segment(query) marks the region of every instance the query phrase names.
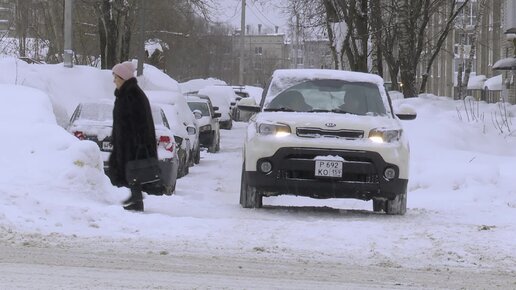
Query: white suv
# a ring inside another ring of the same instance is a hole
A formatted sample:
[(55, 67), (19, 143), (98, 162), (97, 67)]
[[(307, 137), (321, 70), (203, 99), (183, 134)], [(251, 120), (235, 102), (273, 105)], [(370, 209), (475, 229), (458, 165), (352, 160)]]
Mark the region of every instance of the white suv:
[[(321, 198), (354, 198), (364, 200), (373, 200), (373, 211), (384, 211), (388, 214), (404, 214), (406, 210), (409, 157), (409, 145), (401, 126), (400, 119), (413, 119), (417, 116), (413, 110), (408, 109), (406, 114), (394, 114), (391, 102), (383, 86), (383, 79), (377, 75), (354, 72), (330, 70), (294, 69), (290, 70), (276, 70), (260, 104), (254, 108), (258, 113), (251, 118), (244, 145), (240, 200), (241, 207), (250, 208), (262, 207), (262, 197), (285, 194)], [(238, 106), (242, 110), (253, 110), (252, 106)]]

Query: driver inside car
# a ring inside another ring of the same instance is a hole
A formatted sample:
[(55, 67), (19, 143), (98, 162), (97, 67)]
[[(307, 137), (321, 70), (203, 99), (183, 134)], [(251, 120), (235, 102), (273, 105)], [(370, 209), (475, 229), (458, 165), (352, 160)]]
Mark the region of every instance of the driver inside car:
[(277, 96), (274, 100), (272, 100), (268, 108), (273, 109), (278, 109), (283, 108), (293, 110), (293, 111), (304, 112), (312, 110), (312, 107), (306, 103), (304, 98), (302, 94), (298, 91), (294, 90), (289, 90), (291, 91), (286, 91)]

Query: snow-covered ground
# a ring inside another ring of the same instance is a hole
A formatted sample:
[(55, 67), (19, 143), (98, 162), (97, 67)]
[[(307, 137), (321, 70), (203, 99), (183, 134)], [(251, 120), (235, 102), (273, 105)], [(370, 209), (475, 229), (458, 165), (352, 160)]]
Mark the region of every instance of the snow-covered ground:
[[(69, 114), (79, 97), (63, 97), (72, 93), (93, 98), (112, 92), (110, 72), (82, 67), (68, 69), (52, 65), (19, 65), (15, 71), (12, 63), (0, 62), (0, 83), (16, 83), (38, 88), (50, 96), (46, 102), (44, 95), (28, 90), (15, 95), (3, 93), (17, 88), (1, 85), (0, 133), (0, 241), (22, 245), (29, 236), (32, 243), (53, 244), (53, 240), (89, 243), (96, 240), (153, 251), (166, 249), (246, 257), (250, 255), (269, 255), (278, 261), (294, 257), (361, 266), (374, 266), (398, 269), (436, 269), (463, 268), (469, 271), (502, 273), (508, 277), (516, 277), (516, 138), (507, 129), (515, 130), (516, 106), (475, 103), (476, 116), (484, 115), (484, 121), (468, 121), (463, 102), (441, 97), (423, 95), (418, 98), (395, 101), (395, 107), (410, 105), (419, 112), (416, 121), (402, 121), (411, 146), (411, 163), (407, 214), (403, 216), (389, 216), (372, 212), (372, 203), (356, 200), (319, 200), (297, 197), (264, 198), (264, 209), (242, 209), (239, 204), (242, 147), (246, 124), (236, 123), (233, 130), (221, 130), (221, 152), (213, 154), (202, 152), (200, 164), (190, 169), (190, 174), (178, 181), (176, 194), (172, 196), (146, 196), (144, 213), (125, 212), (119, 203), (129, 195), (128, 189), (112, 187), (99, 165), (100, 153), (93, 143), (73, 139), (56, 121), (49, 101)], [(501, 120), (500, 113), (506, 109), (508, 126), (495, 126), (494, 120)]]

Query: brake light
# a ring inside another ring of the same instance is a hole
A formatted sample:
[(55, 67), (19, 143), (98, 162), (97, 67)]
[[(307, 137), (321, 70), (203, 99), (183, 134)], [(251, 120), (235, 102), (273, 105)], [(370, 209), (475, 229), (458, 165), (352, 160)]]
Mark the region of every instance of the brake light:
[(170, 137), (168, 136), (160, 136), (159, 139), (159, 143), (170, 143)]
[(81, 140), (84, 140), (85, 138), (85, 136), (83, 132), (81, 131), (76, 131), (72, 133), (74, 134), (74, 136)]
[(171, 140), (169, 136), (160, 136), (158, 140), (158, 145), (162, 145), (165, 149), (171, 152), (175, 151), (174, 150), (174, 142), (171, 142)]

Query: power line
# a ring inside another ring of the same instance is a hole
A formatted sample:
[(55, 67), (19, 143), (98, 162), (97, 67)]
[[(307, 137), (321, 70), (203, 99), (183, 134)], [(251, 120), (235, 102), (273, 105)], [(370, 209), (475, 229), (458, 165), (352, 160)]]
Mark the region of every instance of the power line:
[(241, 11), (241, 4), (242, 0), (239, 0), (237, 5), (235, 7), (234, 12), (232, 16), (225, 20), (221, 20), (221, 22), (230, 22), (238, 15), (237, 13)]
[[(253, 14), (254, 15), (261, 21), (263, 21), (263, 19), (256, 14), (253, 10), (254, 9), (256, 9), (261, 16), (270, 24), (274, 27), (277, 25), (274, 23), (265, 16), (256, 6), (255, 0), (254, 0), (252, 5), (250, 5), (249, 6), (250, 9)], [(251, 7), (252, 6), (252, 9)]]

